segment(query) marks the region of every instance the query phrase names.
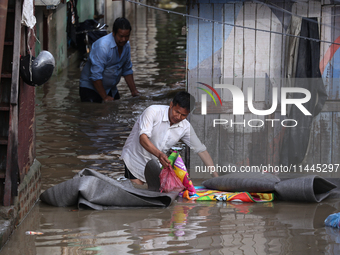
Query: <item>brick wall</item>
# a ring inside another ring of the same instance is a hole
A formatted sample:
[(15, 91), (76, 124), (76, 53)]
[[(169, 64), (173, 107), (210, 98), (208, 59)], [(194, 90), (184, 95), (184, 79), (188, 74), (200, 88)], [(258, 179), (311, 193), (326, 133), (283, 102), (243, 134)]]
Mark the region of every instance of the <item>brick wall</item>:
[(20, 184), (18, 190), (18, 199), (15, 204), (18, 209), (18, 216), (17, 223), (19, 223), (23, 220), (25, 216), (32, 208), (38, 199), (41, 191), (41, 170), (40, 172), (41, 165), (38, 160), (34, 160), (33, 164), (30, 168), (28, 172)]

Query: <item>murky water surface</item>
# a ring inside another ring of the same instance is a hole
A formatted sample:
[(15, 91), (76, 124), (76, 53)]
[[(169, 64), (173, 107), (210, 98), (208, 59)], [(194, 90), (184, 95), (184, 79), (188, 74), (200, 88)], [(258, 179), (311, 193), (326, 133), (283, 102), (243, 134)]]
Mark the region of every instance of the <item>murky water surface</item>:
[[(5, 247), (1, 250), (2, 254), (156, 254), (340, 254), (340, 232), (336, 229), (325, 228), (322, 223), (329, 214), (339, 211), (339, 201), (330, 200), (317, 204), (304, 204), (279, 202), (259, 203), (192, 202), (179, 199), (167, 209), (131, 209), (104, 211), (82, 210), (52, 207), (39, 202), (16, 230)], [(43, 190), (71, 178), (80, 170), (86, 167), (96, 170), (114, 178), (123, 175), (123, 166), (119, 156), (123, 145), (138, 115), (150, 104), (168, 104), (175, 92), (184, 89), (186, 37), (180, 34), (185, 21), (182, 17), (135, 6), (130, 16), (133, 29), (130, 39), (136, 84), (143, 96), (132, 99), (124, 82), (119, 85), (122, 97), (119, 101), (108, 104), (88, 104), (79, 102), (78, 92), (79, 70), (75, 64), (58, 77), (53, 77), (48, 83), (37, 89), (37, 105), (36, 109), (37, 129), (37, 157), (42, 165), (42, 186)], [(42, 231), (43, 235), (25, 235), (25, 231)], [(185, 7), (178, 7), (176, 11), (185, 12)]]

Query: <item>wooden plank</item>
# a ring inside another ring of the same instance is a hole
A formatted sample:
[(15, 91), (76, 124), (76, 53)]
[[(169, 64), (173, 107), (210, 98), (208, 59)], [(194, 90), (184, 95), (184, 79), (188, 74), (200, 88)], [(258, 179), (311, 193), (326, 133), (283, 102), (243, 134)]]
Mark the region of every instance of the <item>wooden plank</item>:
[[(273, 132), (273, 136), (272, 137), (273, 141), (268, 141), (268, 145), (267, 150), (269, 151), (268, 156), (268, 163), (270, 163), (273, 165), (278, 165), (280, 162), (280, 156), (283, 140), (285, 129), (281, 126), (280, 122), (285, 118), (279, 114), (281, 113), (277, 111), (275, 113), (268, 117), (272, 119), (277, 119), (281, 121), (279, 122), (274, 121), (274, 124), (271, 121), (270, 125), (274, 125)], [(268, 137), (271, 138), (271, 136)]]
[[(268, 97), (272, 97), (271, 93), (265, 93), (270, 88), (270, 84), (268, 80), (268, 76), (270, 72), (270, 56), (271, 38), (271, 34), (266, 32), (256, 31), (256, 53), (255, 78), (254, 101), (264, 101), (268, 102), (271, 101)], [(262, 126), (264, 127), (252, 128), (253, 135), (252, 136), (252, 156), (254, 164), (258, 165), (262, 164), (266, 164), (267, 158), (266, 154), (267, 150), (268, 136), (272, 136), (273, 134), (264, 132), (273, 129), (268, 129), (268, 125)], [(271, 30), (271, 26), (272, 12), (269, 7), (257, 4), (256, 9), (256, 28), (269, 31)], [(260, 125), (261, 122), (265, 123), (265, 116), (261, 116), (253, 115), (252, 119), (259, 119), (263, 121), (253, 125)]]
[(14, 31), (15, 37), (13, 47), (13, 57), (12, 74), (11, 95), (10, 103), (12, 104), (16, 104), (18, 103), (19, 83), (19, 70), (20, 62), (19, 64), (20, 58), (20, 52), (21, 30), (21, 11), (22, 7), (21, 4), (21, 0), (16, 0), (15, 5), (15, 22)]
[[(340, 61), (340, 53), (339, 46), (337, 45), (331, 45), (334, 47), (331, 47), (332, 51), (330, 56), (331, 58), (330, 63), (330, 67), (332, 70), (332, 75), (328, 81), (329, 87), (328, 93), (329, 97), (328, 96), (329, 99), (338, 100), (340, 99), (340, 84), (339, 86), (340, 71), (339, 67)], [(333, 42), (334, 41), (339, 42), (340, 40), (340, 30), (335, 28), (335, 27), (339, 27), (340, 21), (339, 14), (340, 16), (340, 8), (339, 6), (335, 6), (334, 5), (333, 10), (334, 15), (332, 19), (332, 23), (333, 27), (331, 37)]]
[[(283, 36), (275, 34), (271, 34), (270, 71), (270, 83), (272, 87), (278, 87), (278, 99), (281, 96), (280, 89), (283, 85), (285, 76), (287, 63), (286, 62), (286, 45), (288, 37)], [(273, 134), (268, 133), (268, 139), (273, 138), (273, 141), (268, 140), (267, 150), (269, 151), (268, 158), (268, 164), (270, 161), (274, 165), (279, 164), (281, 159), (281, 152), (285, 130), (281, 125), (280, 122), (274, 122)], [(292, 15), (285, 12), (276, 12), (276, 15), (272, 15), (272, 22), (271, 30), (279, 32), (285, 32), (291, 21)], [(280, 110), (278, 105), (278, 108), (273, 115), (273, 119), (278, 119), (281, 121), (285, 118), (281, 114)], [(292, 3), (288, 1), (283, 1), (285, 2), (281, 4), (284, 9), (289, 10)], [(271, 94), (271, 90), (268, 90), (269, 94)]]
[[(241, 89), (243, 80), (242, 77), (243, 77), (243, 73), (244, 65), (243, 66), (244, 58), (244, 29), (239, 27), (235, 27), (234, 30), (234, 36), (235, 40), (234, 45), (234, 71), (233, 75), (234, 79), (234, 83), (233, 84)], [(236, 20), (235, 21), (235, 25), (240, 26), (244, 26), (244, 7), (242, 7), (239, 12), (237, 16), (235, 15)], [(231, 101), (232, 99), (231, 93), (226, 90), (224, 90), (223, 97), (227, 102), (229, 98)]]
[(12, 74), (6, 73), (2, 73), (0, 77), (3, 78), (5, 78), (10, 79), (12, 76)]
[(6, 174), (4, 196), (4, 206), (8, 206), (12, 204), (12, 194), (18, 190), (14, 191), (15, 187), (17, 187), (18, 167), (18, 106), (19, 70), (21, 31), (21, 0), (16, 0), (15, 5), (15, 23), (14, 30), (15, 38), (13, 46), (13, 66), (12, 73), (10, 110), (9, 127), (8, 144), (7, 151)]
[[(0, 42), (0, 74), (2, 71), (3, 51), (4, 49), (5, 40), (6, 22), (7, 16), (8, 0), (2, 0), (0, 3)], [(0, 76), (0, 80), (1, 82), (1, 78)]]
[(310, 164), (314, 164), (314, 134), (319, 131), (317, 131), (314, 129), (318, 126), (316, 124), (315, 126), (315, 121), (319, 121), (319, 119), (313, 118), (313, 120), (310, 133), (309, 142), (305, 157), (302, 163), (302, 165)]
[[(224, 25), (224, 37), (223, 60), (223, 65), (222, 69), (223, 75), (223, 79), (222, 84), (234, 84), (234, 66), (236, 54), (235, 47), (235, 35), (236, 31), (234, 27), (230, 26)], [(231, 127), (229, 123), (228, 125), (220, 125), (220, 135), (221, 139), (220, 146), (220, 153), (219, 164), (223, 166), (227, 166), (231, 163), (235, 163), (234, 159), (235, 153), (235, 140), (234, 127)], [(224, 21), (229, 24), (235, 24), (237, 17), (239, 13), (242, 8), (242, 3), (235, 3), (231, 4), (224, 4)], [(228, 101), (228, 103), (231, 103), (232, 99), (231, 93), (226, 93), (223, 89), (220, 94), (223, 101)], [(220, 114), (220, 119), (225, 119), (229, 121), (234, 119), (234, 115), (230, 113), (228, 114)]]
[[(340, 112), (340, 101), (336, 100), (327, 100), (324, 105), (322, 109), (322, 112)], [(337, 78), (336, 80), (338, 80)]]
[(8, 138), (6, 137), (1, 137), (0, 135), (0, 145), (7, 145), (8, 143)]
[[(221, 35), (217, 30), (214, 34), (214, 28), (218, 28), (219, 26), (213, 23), (205, 21), (199, 20), (199, 42), (198, 63), (199, 67), (198, 74), (198, 80), (213, 86), (214, 81), (219, 80), (219, 77), (215, 77), (214, 73), (215, 69), (214, 62), (215, 47), (220, 48), (222, 47), (222, 40)], [(217, 127), (215, 132), (211, 132), (212, 124), (214, 118), (219, 118), (219, 114), (210, 114), (205, 116), (201, 116), (202, 119), (204, 119), (204, 128), (202, 136), (204, 138), (203, 142), (206, 146), (208, 151), (212, 158), (215, 163), (218, 159), (219, 139), (219, 130)], [(200, 17), (212, 20), (215, 18), (221, 20), (222, 14), (210, 4), (200, 4), (199, 15)], [(207, 172), (204, 176), (202, 173), (201, 177), (206, 178), (211, 177)], [(217, 66), (216, 68), (220, 70), (220, 64), (216, 61)], [(208, 101), (212, 101), (211, 97), (207, 97)], [(200, 91), (201, 95), (206, 93), (204, 91)], [(221, 74), (217, 74), (218, 76)]]
[(308, 4), (308, 17), (315, 17), (320, 18), (321, 16), (321, 2), (319, 1), (309, 1)]
[[(255, 30), (245, 29), (244, 30), (244, 43), (243, 41), (244, 49), (244, 73), (244, 78), (251, 78), (253, 81), (255, 74), (255, 40)], [(249, 3), (245, 3), (244, 6), (244, 26), (252, 28), (255, 28), (256, 24), (255, 22), (256, 18), (255, 13), (256, 15), (256, 4)], [(246, 94), (246, 91), (244, 91), (244, 94)]]
[[(206, 178), (210, 177), (210, 175), (206, 173), (196, 172), (196, 168), (197, 166), (204, 167), (204, 165), (202, 161), (197, 154), (191, 151), (189, 156), (190, 158), (190, 167), (188, 167), (189, 173), (191, 178)], [(190, 118), (190, 122), (198, 137), (204, 145), (204, 138), (205, 140), (204, 133), (204, 122), (205, 120), (201, 115), (191, 114)]]
[[(264, 84), (259, 83), (257, 79), (265, 76), (262, 70), (262, 64), (268, 65), (269, 51), (268, 47), (269, 39), (269, 33), (267, 33), (246, 29), (244, 31), (244, 45), (245, 49), (244, 64), (244, 69), (243, 92), (245, 96), (245, 100), (249, 102), (248, 95), (248, 88), (252, 89), (252, 100), (255, 101), (261, 100), (262, 94), (264, 97)], [(249, 165), (250, 163), (257, 164), (261, 157), (266, 154), (256, 148), (262, 145), (260, 132), (262, 128), (255, 128), (248, 125), (249, 120), (256, 118), (254, 114), (245, 114), (244, 119), (246, 124), (243, 130), (243, 138), (244, 164)], [(246, 3), (244, 13), (245, 21), (244, 23), (246, 27), (263, 29), (262, 21), (263, 16), (262, 10), (268, 8), (261, 4), (256, 4)], [(267, 54), (262, 55), (261, 50), (267, 47)], [(262, 35), (266, 37), (264, 42), (260, 38)], [(264, 119), (264, 117), (262, 116), (258, 118)], [(255, 123), (251, 124), (255, 126)]]
[[(239, 27), (235, 27), (235, 46), (234, 61), (235, 59), (234, 68), (234, 85), (242, 89), (243, 87), (243, 83), (244, 71), (246, 67), (244, 66), (245, 52), (246, 48), (245, 47), (245, 29)], [(234, 159), (233, 163), (240, 165), (243, 164), (244, 154), (244, 145), (243, 127), (238, 125), (233, 125), (234, 129)], [(245, 21), (247, 17), (245, 13), (246, 3), (243, 3), (243, 7), (240, 11), (236, 19), (235, 24), (239, 26), (244, 26), (246, 25)], [(232, 120), (235, 122), (243, 122), (243, 116), (233, 116)], [(226, 95), (223, 96), (226, 98)], [(230, 92), (229, 95), (230, 98)]]
[(12, 174), (15, 170), (15, 165), (17, 165), (17, 161), (13, 152), (16, 152), (16, 156), (17, 154), (17, 146), (16, 148), (17, 143), (18, 119), (17, 109), (17, 105), (10, 105), (9, 131), (8, 140), (7, 153), (6, 172), (4, 196), (4, 206), (10, 206), (12, 202)]
[[(280, 88), (282, 83), (283, 73), (282, 62), (284, 58), (283, 41), (283, 36), (275, 33), (271, 33), (270, 36), (269, 69), (269, 74), (267, 78), (266, 85), (267, 98), (265, 100), (268, 105), (272, 106), (272, 88), (275, 87)], [(277, 154), (275, 150), (280, 148), (279, 139), (276, 139), (275, 133), (277, 128), (281, 129), (281, 126), (276, 124), (266, 127), (267, 131), (267, 145), (266, 149), (267, 163), (268, 164), (274, 165), (274, 161), (277, 164), (279, 159), (280, 158), (276, 159)], [(276, 12), (276, 15), (272, 14), (270, 19), (271, 27), (271, 31), (279, 32), (280, 33), (284, 32), (283, 27), (279, 19), (280, 18), (284, 22), (284, 12)], [(275, 113), (274, 113), (266, 118), (275, 119)], [(279, 18), (277, 16), (279, 14)]]
[[(222, 62), (223, 40), (223, 25), (220, 23), (214, 23), (213, 26), (213, 76), (212, 74), (213, 80), (213, 85), (221, 82), (222, 78), (222, 72), (221, 70), (222, 66)], [(223, 5), (221, 4), (215, 4), (213, 10), (213, 19), (220, 22), (223, 22)], [(216, 90), (220, 95), (221, 93), (221, 89), (216, 89)]]
[[(283, 74), (282, 61), (284, 59), (283, 40), (283, 36), (275, 33), (271, 33), (270, 36), (270, 49), (269, 78), (271, 79), (272, 85), (273, 86), (277, 87), (281, 87), (281, 78), (283, 78)], [(283, 27), (280, 21), (277, 17), (276, 15), (272, 14), (271, 17), (271, 31), (277, 32), (281, 33), (284, 32)]]
[[(234, 70), (234, 61), (235, 35), (234, 37), (235, 30), (233, 26), (225, 25), (224, 26), (224, 37), (223, 60), (223, 66), (222, 70), (223, 78), (223, 84), (228, 83), (233, 84)], [(231, 24), (235, 24), (235, 20), (238, 13), (239, 12), (235, 13), (235, 10), (239, 10), (240, 8), (240, 4), (225, 4), (224, 7), (224, 19), (225, 23)], [(225, 96), (222, 92), (221, 97), (225, 99)]]
[(299, 15), (297, 16), (307, 17), (308, 15), (308, 1), (304, 2), (301, 1), (299, 2), (294, 3), (292, 7), (292, 11), (293, 13)]
[(235, 160), (235, 136), (234, 132), (235, 128), (230, 126), (230, 120), (233, 120), (234, 116), (231, 114), (220, 114), (220, 119), (228, 120), (228, 124), (224, 125), (219, 125), (220, 129), (220, 138), (221, 136), (220, 149), (221, 153), (220, 154), (219, 164), (223, 166), (226, 166), (231, 163), (235, 163), (234, 158)]
[(321, 143), (321, 155), (320, 162), (318, 163), (323, 163), (330, 164), (331, 162), (332, 156), (331, 158), (332, 152), (332, 113), (327, 112), (329, 113), (323, 112), (325, 113), (320, 113), (320, 123)]
[[(188, 54), (187, 66), (188, 88), (188, 92), (192, 94), (199, 103), (200, 100), (197, 87), (197, 78), (198, 72), (197, 68), (198, 64), (198, 20), (193, 18), (188, 18), (187, 23), (188, 32), (187, 41), (187, 45), (190, 45), (190, 47), (187, 47), (187, 56)], [(188, 14), (194, 16), (198, 16), (198, 5), (192, 5), (188, 10)]]
[[(222, 80), (222, 55), (224, 42), (223, 33), (223, 25), (220, 23), (214, 23), (213, 28), (213, 60), (212, 62), (213, 66), (212, 85), (220, 84)], [(216, 127), (212, 133), (211, 131), (213, 124), (213, 120), (217, 118), (221, 118), (219, 114), (215, 114), (213, 115), (209, 115), (206, 121), (206, 139), (211, 141), (212, 148), (209, 152), (214, 162), (220, 164), (219, 160), (224, 154), (220, 148), (220, 143), (224, 143), (220, 134), (220, 127)], [(217, 21), (223, 22), (224, 13), (223, 10), (223, 4), (213, 4), (213, 19)], [(217, 93), (221, 96), (222, 89), (216, 89)]]
[[(210, 84), (212, 83), (211, 76), (212, 78), (212, 61), (213, 47), (212, 49), (213, 41), (213, 25), (211, 22), (204, 20), (199, 20), (199, 29), (198, 38), (199, 42), (198, 47), (198, 77), (200, 81)], [(213, 8), (211, 4), (201, 4), (199, 10), (199, 17), (213, 20)], [(202, 94), (206, 92), (200, 91), (199, 94)], [(207, 100), (211, 100), (210, 96)]]
[(234, 123), (243, 123), (244, 119), (243, 116), (240, 116), (234, 115), (232, 119), (233, 124), (231, 125), (234, 129), (234, 156), (232, 164), (233, 163), (239, 165), (243, 165), (244, 163), (244, 147), (243, 149), (244, 144), (243, 125), (237, 124)]
[[(195, 98), (198, 103), (202, 99), (200, 99), (197, 87), (198, 75), (198, 46), (199, 42), (198, 38), (199, 24), (198, 19), (188, 18), (187, 23), (188, 28), (187, 45), (191, 45), (187, 49), (188, 55), (187, 68), (188, 86), (188, 90)], [(201, 177), (201, 173), (194, 173), (195, 167), (203, 164), (197, 154), (188, 151), (187, 157), (189, 158), (189, 162), (190, 164), (188, 168), (190, 176), (193, 178), (197, 178)], [(196, 132), (199, 138), (202, 139), (202, 134), (204, 134), (204, 131), (202, 127), (204, 127), (204, 121), (199, 113), (198, 115), (191, 114), (190, 119), (191, 124)], [(193, 4), (188, 10), (188, 14), (194, 16), (198, 16), (199, 5)]]
[(321, 128), (320, 124), (321, 120), (321, 113), (314, 118), (313, 127), (313, 146), (310, 153), (312, 153), (313, 161), (309, 163), (315, 163), (313, 164), (320, 163), (321, 163)]
[[(255, 67), (255, 87), (256, 89), (254, 95), (254, 99), (257, 101), (261, 101), (265, 100), (265, 84), (263, 81), (269, 74), (270, 70), (269, 66), (270, 60), (270, 53), (271, 40), (270, 33), (260, 31), (256, 31), (256, 53), (255, 58), (256, 62)], [(272, 11), (268, 7), (258, 4), (256, 6), (256, 28), (258, 29), (270, 31), (271, 27)]]
[[(334, 164), (339, 164), (340, 154), (340, 112), (335, 112), (337, 113), (333, 113), (332, 133), (332, 158), (331, 163)], [(333, 171), (331, 175), (333, 177), (338, 177), (339, 179), (340, 174), (340, 170), (339, 168), (337, 172)]]
[(9, 111), (9, 106), (1, 106), (0, 104), (0, 111)]
[[(331, 43), (320, 42), (320, 69), (324, 82), (326, 90), (329, 96), (329, 92), (330, 80), (332, 76), (333, 78), (333, 72), (332, 68), (328, 64), (330, 61), (333, 54), (332, 49), (333, 48)], [(322, 23), (325, 25), (321, 25), (320, 29), (321, 33), (320, 39), (323, 41), (333, 41), (334, 39), (332, 35), (333, 34), (332, 29), (330, 26), (333, 25), (332, 20), (332, 6), (323, 6), (322, 9)]]

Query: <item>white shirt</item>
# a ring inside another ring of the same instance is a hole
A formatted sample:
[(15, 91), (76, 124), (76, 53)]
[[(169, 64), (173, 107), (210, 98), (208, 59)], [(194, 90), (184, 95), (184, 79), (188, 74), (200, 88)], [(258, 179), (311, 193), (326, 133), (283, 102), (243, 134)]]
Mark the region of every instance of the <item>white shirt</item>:
[(140, 135), (146, 134), (155, 147), (164, 153), (165, 153), (181, 139), (183, 142), (197, 153), (205, 151), (206, 147), (201, 143), (191, 125), (186, 119), (176, 124), (170, 125), (168, 113), (169, 111), (169, 106), (161, 105), (152, 105), (145, 110), (138, 119), (124, 145), (121, 156), (130, 172), (137, 178), (145, 182), (144, 171), (147, 162), (152, 159), (158, 159), (150, 153), (140, 144), (139, 139)]

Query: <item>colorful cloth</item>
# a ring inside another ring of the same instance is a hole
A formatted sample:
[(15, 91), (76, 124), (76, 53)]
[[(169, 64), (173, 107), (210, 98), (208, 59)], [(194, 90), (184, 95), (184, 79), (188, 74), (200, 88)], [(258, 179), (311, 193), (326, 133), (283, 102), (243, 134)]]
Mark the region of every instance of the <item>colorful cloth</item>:
[(270, 202), (274, 200), (274, 194), (272, 193), (260, 193), (238, 192), (228, 192), (215, 190), (211, 190), (201, 187), (195, 187), (196, 193), (195, 195), (190, 195), (188, 191), (186, 190), (180, 193), (179, 196), (180, 196), (189, 200), (210, 201), (228, 201), (249, 202)]
[(185, 187), (185, 189), (189, 192), (187, 193), (191, 196), (195, 195), (196, 191), (194, 186), (190, 178), (185, 165), (179, 153), (175, 151), (171, 153), (171, 154), (168, 158), (171, 163), (172, 166), (174, 171), (177, 176), (181, 181)]
[(189, 200), (208, 201), (227, 201), (250, 202), (270, 202), (274, 200), (274, 193), (260, 193), (238, 192), (229, 192), (214, 190), (209, 190), (202, 186), (194, 186), (189, 176), (185, 165), (181, 157), (178, 152), (174, 151), (168, 158), (171, 163), (174, 171), (185, 187), (185, 190), (178, 195)]

